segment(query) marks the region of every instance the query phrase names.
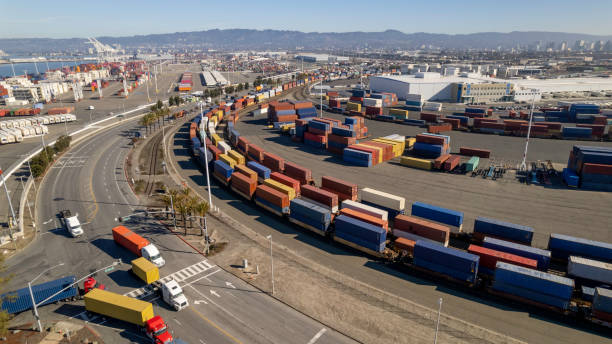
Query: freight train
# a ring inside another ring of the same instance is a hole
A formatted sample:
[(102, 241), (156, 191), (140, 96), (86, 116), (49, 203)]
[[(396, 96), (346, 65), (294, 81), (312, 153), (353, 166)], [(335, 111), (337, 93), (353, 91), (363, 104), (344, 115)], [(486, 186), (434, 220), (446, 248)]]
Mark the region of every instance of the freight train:
[[(357, 202), (358, 194), (357, 185), (324, 175), (320, 187), (315, 186), (311, 171), (267, 152), (242, 137), (230, 121), (224, 130), (215, 131), (216, 127), (209, 118), (219, 115), (216, 108), (196, 116), (192, 123), (190, 133), (194, 157), (200, 165), (209, 164), (213, 178), (246, 200), (287, 221), (326, 238), (390, 263), (408, 272), (462, 286), (479, 295), (489, 295), (612, 327), (612, 293), (608, 285), (612, 284), (612, 244), (594, 241), (558, 234), (550, 234), (547, 250), (532, 247), (533, 228), (479, 216), (475, 221), (473, 234), (463, 232), (463, 213), (419, 202), (412, 204), (411, 216), (407, 215), (405, 198), (368, 188), (361, 189), (361, 202)], [(204, 120), (206, 130), (195, 130)], [(222, 133), (229, 143), (220, 138)]]

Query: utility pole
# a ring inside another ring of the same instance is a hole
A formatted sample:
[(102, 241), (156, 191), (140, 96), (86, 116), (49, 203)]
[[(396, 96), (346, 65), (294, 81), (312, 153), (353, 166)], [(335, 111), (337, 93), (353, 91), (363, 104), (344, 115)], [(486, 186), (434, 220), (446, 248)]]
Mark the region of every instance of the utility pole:
[(532, 98), (532, 102), (530, 111), (528, 131), (526, 137), (525, 148), (522, 161), (520, 166), (520, 170), (523, 171), (527, 171), (526, 160), (528, 149), (530, 134), (533, 118), (533, 112), (535, 104), (535, 101), (536, 89), (531, 89), (532, 94), (533, 94)]
[[(0, 166), (0, 174), (5, 191), (6, 195), (9, 205), (11, 213), (12, 216), (14, 221), (18, 223), (18, 219), (16, 217), (12, 203), (8, 189), (6, 185), (6, 181), (5, 181), (3, 172)], [(13, 236), (11, 223), (9, 221), (9, 234), (15, 245), (15, 250), (17, 250), (15, 239)]]
[[(204, 135), (203, 139), (203, 143), (205, 155), (205, 162), (206, 176), (208, 192), (209, 202), (209, 209), (212, 209), (213, 207), (211, 194), (210, 181), (209, 173), (208, 158), (208, 149), (207, 149), (205, 141), (206, 137)], [(203, 114), (203, 102), (200, 102), (200, 113)], [(206, 133), (206, 131), (201, 128), (201, 132)]]

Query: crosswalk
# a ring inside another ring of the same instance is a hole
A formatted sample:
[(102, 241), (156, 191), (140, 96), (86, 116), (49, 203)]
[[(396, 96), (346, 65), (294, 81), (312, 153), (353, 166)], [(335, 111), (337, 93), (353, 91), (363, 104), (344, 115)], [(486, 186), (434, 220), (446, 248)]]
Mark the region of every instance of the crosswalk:
[[(206, 271), (213, 269), (216, 265), (212, 265), (206, 260), (204, 260), (184, 268), (164, 277), (159, 280), (164, 283), (173, 279), (178, 282), (184, 281), (192, 277), (200, 274)], [(146, 287), (136, 289), (124, 294), (126, 296), (139, 299), (145, 298), (151, 295), (154, 291), (154, 287), (151, 285), (144, 286)]]

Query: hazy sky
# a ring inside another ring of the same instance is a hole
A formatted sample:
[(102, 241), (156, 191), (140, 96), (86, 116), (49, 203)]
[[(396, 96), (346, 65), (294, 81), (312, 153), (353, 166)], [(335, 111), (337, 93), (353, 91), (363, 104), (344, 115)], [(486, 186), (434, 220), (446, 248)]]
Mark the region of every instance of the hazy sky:
[(138, 34), (164, 33), (234, 28), (295, 30), (313, 32), (381, 31), (394, 29), (408, 33), (415, 32), (448, 33), (467, 33), (491, 31), (501, 32), (537, 30), (612, 35), (612, 0), (514, 0), (506, 1), (456, 0), (420, 1), (350, 0), (252, 1), (209, 1), (179, 0), (171, 1), (111, 0), (91, 1), (37, 0), (0, 0), (0, 38), (43, 37), (59, 38), (95, 36), (126, 36)]

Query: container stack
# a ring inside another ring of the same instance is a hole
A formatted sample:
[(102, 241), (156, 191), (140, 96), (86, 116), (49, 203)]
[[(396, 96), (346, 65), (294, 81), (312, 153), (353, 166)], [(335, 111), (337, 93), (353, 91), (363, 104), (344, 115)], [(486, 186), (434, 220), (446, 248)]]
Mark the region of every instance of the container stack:
[(549, 268), (551, 257), (551, 252), (547, 250), (537, 248), (526, 245), (511, 242), (490, 237), (485, 237), (482, 244), (483, 247), (527, 258), (532, 259), (537, 261), (537, 269), (545, 271)]
[(247, 163), (247, 167), (257, 173), (259, 183), (263, 183), (264, 181), (265, 180), (270, 178), (271, 170), (268, 168), (254, 161), (251, 161)]
[(255, 174), (255, 180), (236, 169), (232, 175), (231, 182), (231, 188), (232, 190), (248, 200), (251, 200), (255, 192), (257, 185), (257, 178)]
[(612, 148), (606, 147), (578, 146), (574, 146), (570, 153), (567, 166), (563, 171), (563, 177), (568, 186), (575, 187), (579, 187), (597, 190), (612, 191)]
[(331, 222), (331, 211), (327, 208), (299, 198), (296, 198), (290, 201), (290, 214), (289, 221), (305, 228), (309, 229), (315, 233), (324, 235), (329, 229)]
[(300, 181), (297, 180), (279, 172), (274, 172), (270, 174), (270, 178), (293, 189), (297, 198), (300, 196)]
[(257, 186), (255, 193), (255, 200), (256, 204), (269, 211), (280, 216), (282, 216), (289, 213), (289, 199), (287, 195), (266, 185), (261, 184)]
[(228, 186), (232, 176), (233, 170), (228, 164), (220, 160), (215, 160), (213, 164), (213, 176), (223, 184), (227, 186)]
[(536, 260), (527, 258), (521, 256), (499, 251), (484, 247), (471, 244), (468, 248), (469, 253), (479, 256), (479, 271), (488, 275), (494, 275), (497, 262), (503, 262), (536, 270), (538, 263)]
[(479, 256), (452, 248), (448, 248), (433, 242), (422, 240), (417, 240), (414, 249), (414, 257), (413, 261), (414, 265), (420, 268), (437, 273), (444, 277), (447, 277), (452, 279), (469, 283), (474, 283), (477, 277), (479, 262)]
[(299, 117), (296, 115), (296, 111), (293, 104), (286, 102), (278, 102), (274, 101), (269, 103), (268, 116), (268, 121), (271, 123), (279, 122), (280, 123), (286, 123), (293, 122)]
[(431, 241), (439, 243), (446, 247), (448, 245), (450, 234), (450, 228), (439, 224), (423, 220), (415, 217), (404, 215), (398, 215), (394, 218), (393, 229), (393, 234), (397, 237), (405, 238), (413, 241), (422, 240)]
[(358, 196), (358, 187), (356, 184), (352, 183), (336, 178), (329, 176), (323, 176), (321, 180), (321, 189), (332, 193), (337, 195), (340, 202), (347, 200), (356, 201)]
[(603, 320), (607, 322), (612, 322), (612, 290), (600, 287), (597, 287), (594, 294), (592, 308), (592, 314), (598, 319)]
[(497, 262), (494, 274), (494, 282), (492, 288), (497, 291), (514, 296), (519, 299), (528, 300), (537, 304), (544, 304), (559, 309), (564, 310), (568, 309), (574, 286), (574, 281), (571, 279), (523, 267), (502, 262)]
[(365, 188), (361, 190), (361, 202), (364, 204), (369, 205), (376, 208), (381, 209), (387, 212), (390, 219), (394, 219), (396, 215), (404, 214), (405, 208), (405, 198), (369, 188)]
[(335, 218), (335, 225), (334, 240), (338, 241), (359, 250), (374, 254), (381, 253), (385, 250), (386, 244), (386, 237), (387, 231), (381, 227), (343, 215), (340, 215)]
[(474, 223), (474, 237), (479, 240), (483, 240), (485, 236), (487, 237), (491, 237), (514, 242), (527, 245), (531, 245), (533, 238), (534, 231), (531, 227), (483, 217), (477, 217)]
[(339, 209), (338, 207), (339, 203), (338, 200), (338, 196), (334, 193), (321, 189), (311, 185), (301, 185), (301, 198), (307, 201), (313, 202), (315, 204), (330, 210), (331, 213), (337, 213)]
[(310, 101), (292, 101), (289, 103), (291, 103), (296, 111), (297, 115), (298, 118), (301, 119), (315, 117), (317, 116), (317, 112), (316, 109)]
[(420, 157), (433, 159), (437, 158), (442, 155), (450, 153), (450, 136), (426, 133), (416, 135), (416, 142), (413, 148), (413, 152)]
[(429, 220), (437, 222), (446, 226), (450, 226), (450, 230), (454, 233), (460, 233), (462, 230), (463, 220), (464, 214), (461, 212), (420, 202), (414, 202), (412, 206), (412, 216), (420, 217)]
[(299, 181), (301, 185), (309, 184), (313, 181), (312, 174), (311, 170), (290, 162), (286, 161), (284, 167), (285, 167), (284, 174), (291, 178)]

